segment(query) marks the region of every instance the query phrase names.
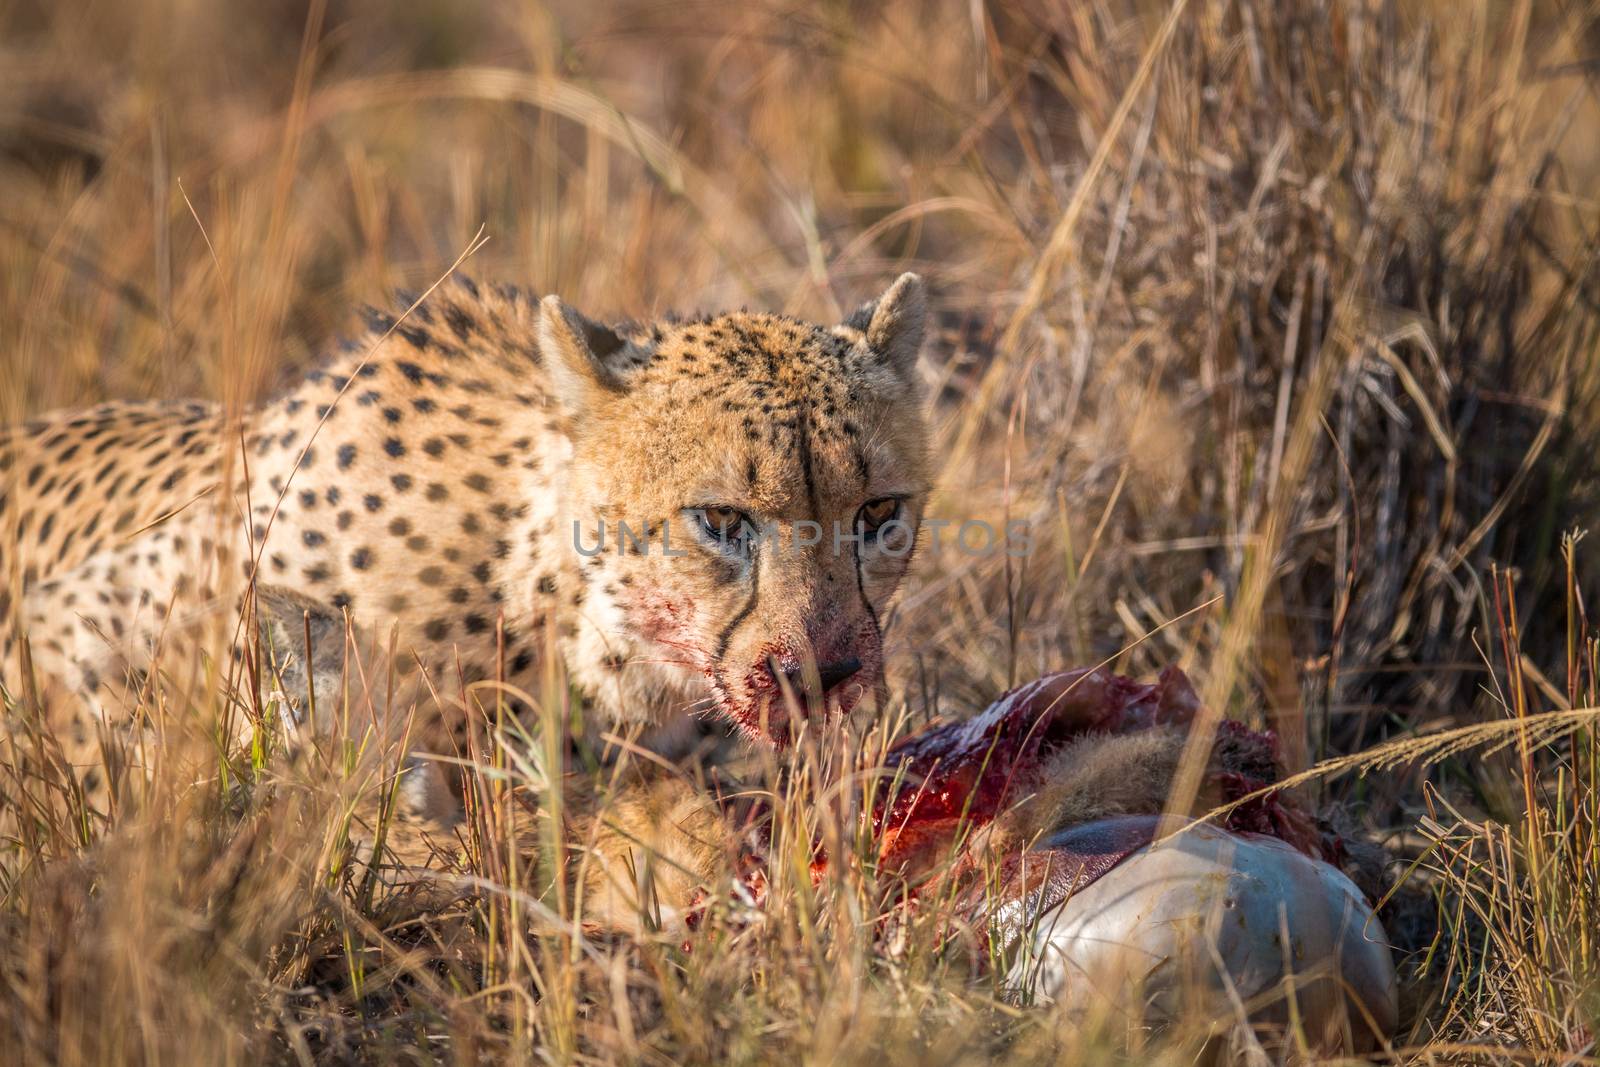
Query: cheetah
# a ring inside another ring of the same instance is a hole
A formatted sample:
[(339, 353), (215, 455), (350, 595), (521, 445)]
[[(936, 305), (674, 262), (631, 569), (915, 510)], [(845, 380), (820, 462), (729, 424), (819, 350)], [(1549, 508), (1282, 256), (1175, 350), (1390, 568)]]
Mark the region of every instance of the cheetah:
[(95, 732), (115, 720), (156, 646), (188, 628), (227, 625), (247, 584), (292, 589), (394, 639), (424, 671), (469, 682), (503, 679), (509, 692), (534, 692), (553, 649), (582, 703), (585, 723), (650, 730), (666, 748), (710, 717), (753, 743), (782, 744), (797, 730), (796, 717), (848, 712), (882, 690), (885, 609), (911, 563), (928, 488), (929, 434), (917, 361), (924, 334), (925, 294), (919, 277), (907, 273), (840, 324), (744, 311), (607, 327), (553, 297), (453, 276), (403, 312), (366, 311), (363, 330), (282, 394), (234, 417), (210, 403), (115, 403), (48, 414), (0, 438), (0, 680), (13, 696), (22, 690), (24, 636), (35, 672), (82, 697), (49, 705), (74, 762), (92, 763)]

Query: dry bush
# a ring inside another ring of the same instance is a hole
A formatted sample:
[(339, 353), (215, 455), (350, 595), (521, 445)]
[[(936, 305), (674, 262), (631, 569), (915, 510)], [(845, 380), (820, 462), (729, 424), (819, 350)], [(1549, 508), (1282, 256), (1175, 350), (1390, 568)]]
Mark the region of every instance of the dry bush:
[[(1034, 547), (1027, 559), (929, 553), (900, 603), (891, 633), (897, 686), (913, 719), (972, 711), (1011, 682), (1064, 665), (1111, 659), (1132, 674), (1180, 660), (1218, 710), (1276, 725), (1296, 767), (1426, 729), (1501, 716), (1479, 644), (1496, 628), (1488, 564), (1511, 567), (1521, 618), (1523, 689), (1556, 706), (1588, 692), (1564, 681), (1569, 576), (1558, 543), (1595, 505), (1597, 346), (1592, 39), (1584, 6), (1244, 0), (834, 4), (689, 2), (462, 6), (427, 0), (266, 5), (84, 2), (0, 5), (0, 416), (109, 397), (208, 395), (239, 409), (303, 371), (361, 304), (433, 282), (482, 227), (491, 240), (463, 269), (561, 294), (597, 316), (744, 305), (837, 317), (897, 270), (918, 269), (932, 282), (941, 327), (927, 357), (944, 464), (932, 510), (937, 518), (1028, 519)], [(200, 748), (129, 810), (104, 820), (73, 806), (70, 785), (40, 759), (7, 779), (7, 799), (48, 794), (54, 815), (20, 834), (0, 916), (1, 1042), (24, 1061), (481, 1060), (544, 1046), (553, 1058), (707, 1061), (794, 1058), (953, 1062), (984, 1055), (1097, 1061), (1096, 1036), (1002, 1004), (993, 982), (932, 954), (881, 960), (864, 930), (875, 889), (861, 869), (818, 892), (791, 871), (762, 923), (717, 925), (693, 948), (589, 944), (543, 913), (539, 870), (502, 840), (478, 843), (479, 875), (526, 889), (387, 929), (383, 902), (358, 891), (336, 789), (270, 757)], [(1553, 739), (1524, 763), (1459, 756), (1327, 786), (1371, 832), (1410, 847), (1425, 783), (1441, 788), (1465, 819), (1525, 820), (1538, 783), (1571, 780), (1568, 741)], [(1515, 1011), (1453, 996), (1514, 958), (1463, 920), (1447, 950), (1417, 956), (1436, 983), (1406, 1041), (1510, 1041), (1583, 1051), (1587, 1024), (1529, 1003), (1536, 1024), (1503, 1025)], [(849, 810), (800, 788), (781, 821), (794, 848), (849, 825)], [(1514, 862), (1483, 883), (1464, 860), (1436, 876), (1447, 901), (1534, 883)], [(1579, 1000), (1590, 956), (1538, 953), (1545, 998)], [(206, 722), (224, 699), (151, 704)], [(1593, 825), (1594, 808), (1573, 800), (1561, 825)], [(836, 773), (860, 738), (817, 760)]]

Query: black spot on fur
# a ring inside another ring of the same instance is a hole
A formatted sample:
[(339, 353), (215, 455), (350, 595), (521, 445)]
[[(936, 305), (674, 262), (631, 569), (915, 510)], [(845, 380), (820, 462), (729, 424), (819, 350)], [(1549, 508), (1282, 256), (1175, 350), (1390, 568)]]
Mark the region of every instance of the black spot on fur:
[(446, 305), (444, 312), (444, 320), (460, 340), (467, 341), (475, 325), (473, 319), (464, 311), (456, 305)]
[[(432, 335), (426, 330), (418, 326), (402, 325), (396, 331), (409, 343), (420, 350), (426, 350), (433, 342)], [(418, 308), (419, 313), (422, 308)]]
[(384, 334), (393, 329), (395, 322), (393, 317), (374, 308), (367, 307), (362, 309), (362, 314), (369, 330), (375, 333)]

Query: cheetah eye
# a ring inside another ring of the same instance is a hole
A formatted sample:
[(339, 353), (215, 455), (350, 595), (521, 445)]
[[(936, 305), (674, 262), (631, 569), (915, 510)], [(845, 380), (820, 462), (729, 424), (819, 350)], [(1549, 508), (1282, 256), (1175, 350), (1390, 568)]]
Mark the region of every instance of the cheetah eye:
[(856, 516), (856, 527), (870, 540), (874, 540), (884, 526), (898, 517), (901, 506), (901, 499), (892, 497), (886, 497), (869, 501), (861, 507)]
[(723, 545), (736, 546), (742, 544), (754, 528), (754, 523), (746, 514), (734, 508), (722, 506), (696, 508), (692, 512), (705, 534), (713, 540)]

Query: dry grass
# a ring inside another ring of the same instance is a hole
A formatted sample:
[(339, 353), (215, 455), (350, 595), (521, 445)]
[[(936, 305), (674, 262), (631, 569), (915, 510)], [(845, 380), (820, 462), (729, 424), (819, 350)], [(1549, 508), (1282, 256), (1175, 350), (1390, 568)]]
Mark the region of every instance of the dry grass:
[[(1108, 657), (1129, 674), (1180, 661), (1218, 712), (1278, 727), (1294, 770), (1394, 743), (1307, 784), (1409, 860), (1441, 909), (1391, 906), (1386, 918), (1409, 955), (1406, 1061), (1578, 1062), (1596, 1053), (1597, 755), (1588, 717), (1536, 718), (1596, 706), (1596, 652), (1579, 605), (1599, 602), (1562, 534), (1592, 519), (1600, 387), (1595, 36), (1586, 3), (1236, 0), (823, 4), (787, 0), (451, 5), (434, 0), (263, 4), (0, 3), (0, 417), (108, 397), (206, 395), (240, 408), (305, 368), (358, 304), (435, 281), (482, 228), (490, 239), (464, 269), (559, 293), (597, 316), (748, 304), (829, 318), (904, 268), (931, 280), (941, 328), (927, 358), (944, 461), (934, 515), (1032, 522), (1030, 558), (925, 557), (893, 620), (895, 680), (911, 719), (970, 712), (1015, 680)], [(692, 945), (601, 943), (574, 933), (574, 903), (507, 843), (507, 781), (486, 776), (470, 854), (482, 895), (444, 913), (402, 920), (348, 849), (354, 797), (379, 788), (336, 743), (308, 762), (218, 746), (206, 724), (231, 711), (209, 690), (154, 691), (143, 699), (176, 735), (147, 791), (104, 818), (59, 795), (22, 821), (0, 907), (0, 1061), (19, 1062), (643, 1061), (1106, 1062), (1100, 1034), (1006, 1002), (996, 984), (914, 931), (897, 957), (874, 946), (872, 872), (852, 863), (816, 890), (804, 872), (815, 835), (851, 854), (851, 791), (827, 788), (875, 739), (842, 736), (814, 754), (780, 806), (772, 905), (753, 919), (731, 902)], [(536, 789), (565, 699), (553, 678), (538, 722), (484, 757)], [(67, 789), (45, 766), (3, 778), (11, 806)], [(1436, 729), (1491, 743), (1516, 722), (1501, 753), (1407, 741)], [(1184, 1042), (1118, 1055), (1186, 1062)]]

